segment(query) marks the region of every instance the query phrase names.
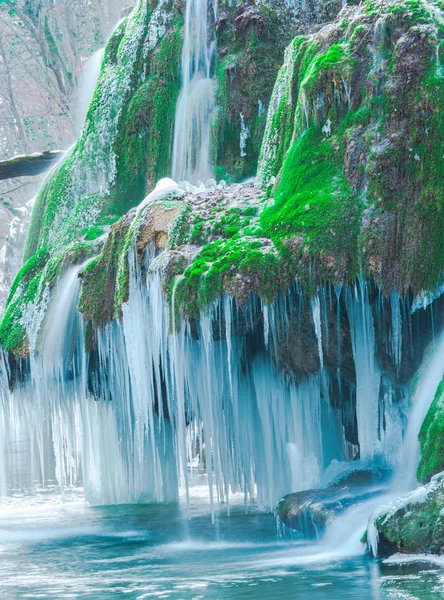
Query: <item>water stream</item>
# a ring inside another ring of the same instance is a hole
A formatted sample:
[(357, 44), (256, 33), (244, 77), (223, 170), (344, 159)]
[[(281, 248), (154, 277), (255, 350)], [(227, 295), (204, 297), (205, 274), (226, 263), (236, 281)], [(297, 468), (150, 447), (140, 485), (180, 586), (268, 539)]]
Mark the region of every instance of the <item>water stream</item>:
[(214, 102), (214, 83), (212, 79), (215, 59), (215, 34), (211, 23), (215, 22), (217, 11), (217, 0), (211, 3), (207, 0), (187, 0), (186, 7), (184, 33), (184, 40), (181, 63), (182, 86), (176, 110), (173, 147), (172, 174), (176, 181), (188, 181), (193, 184), (200, 180), (205, 182), (213, 176), (210, 158), (210, 120)]

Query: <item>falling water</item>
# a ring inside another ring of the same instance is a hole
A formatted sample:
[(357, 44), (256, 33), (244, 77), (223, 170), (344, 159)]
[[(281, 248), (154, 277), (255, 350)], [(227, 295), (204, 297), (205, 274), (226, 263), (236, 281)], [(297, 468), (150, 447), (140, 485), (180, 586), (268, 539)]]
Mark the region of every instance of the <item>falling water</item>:
[[(187, 490), (191, 460), (196, 460), (206, 469), (211, 503), (230, 499), (230, 494), (243, 491), (247, 497), (270, 509), (282, 494), (319, 485), (320, 478), (332, 460), (347, 461), (355, 454), (345, 434), (342, 415), (330, 398), (331, 376), (323, 369), (295, 382), (277, 369), (273, 359), (288, 329), (284, 307), (277, 301), (267, 306), (251, 300), (242, 310), (225, 297), (202, 314), (194, 332), (182, 320), (177, 331), (171, 331), (168, 301), (164, 297), (159, 273), (149, 271), (155, 249), (149, 251), (142, 269), (134, 247), (130, 253), (129, 302), (123, 306), (122, 317), (99, 330), (95, 352), (89, 356), (84, 351), (82, 322), (76, 310), (81, 279), (77, 276), (83, 266), (70, 270), (61, 281), (45, 322), (42, 353), (31, 356), (31, 379), (4, 395), (0, 409), (0, 424), (6, 444), (0, 451), (0, 487), (5, 490), (55, 479), (62, 490), (65, 485), (83, 484), (87, 499), (93, 504), (178, 500), (180, 488)], [(390, 457), (391, 439), (387, 445), (374, 417), (380, 374), (373, 362), (374, 339), (365, 285), (349, 293), (348, 307), (354, 339), (355, 366), (365, 371), (358, 383), (358, 428), (363, 457), (371, 458), (378, 452)], [(21, 469), (1, 467), (8, 462), (8, 450), (18, 441), (27, 445), (22, 454), (33, 463), (29, 481), (12, 476)], [(312, 307), (321, 363), (323, 345), (327, 351), (326, 295), (322, 293)], [(253, 336), (259, 321), (264, 322), (264, 331), (258, 331), (265, 349), (248, 358), (248, 335), (239, 335), (239, 326)], [(381, 406), (382, 418), (401, 434), (402, 415), (391, 406)]]
[(210, 23), (217, 18), (217, 0), (213, 0), (213, 4), (209, 6), (209, 0), (187, 0), (184, 30), (184, 41), (181, 60), (182, 86), (176, 109), (173, 149), (172, 174), (176, 181), (189, 180), (193, 184), (200, 180), (204, 182), (211, 178), (213, 174), (210, 159), (210, 122), (214, 99), (214, 86), (212, 78), (215, 58), (215, 35)]
[(93, 97), (94, 92), (99, 75), (104, 55), (104, 49), (102, 48), (93, 54), (88, 60), (80, 76), (78, 96), (79, 102), (77, 120), (79, 132), (83, 126), (88, 110), (89, 105)]
[(418, 437), (423, 422), (434, 397), (439, 384), (444, 376), (444, 335), (441, 335), (439, 339), (435, 341), (421, 369), (419, 380), (413, 398), (413, 405), (403, 446), (403, 454), (396, 481), (397, 486), (401, 491), (406, 490), (410, 490), (417, 485), (416, 472), (420, 457), (420, 447)]

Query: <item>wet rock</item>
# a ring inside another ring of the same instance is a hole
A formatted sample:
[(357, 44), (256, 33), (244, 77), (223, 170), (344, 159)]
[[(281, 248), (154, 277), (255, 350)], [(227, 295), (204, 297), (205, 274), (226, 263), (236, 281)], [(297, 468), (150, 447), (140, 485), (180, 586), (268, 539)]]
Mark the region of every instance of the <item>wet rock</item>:
[(280, 520), (286, 527), (299, 532), (308, 538), (319, 537), (334, 517), (353, 505), (382, 493), (384, 488), (380, 485), (375, 488), (375, 484), (382, 484), (387, 475), (387, 471), (383, 469), (358, 469), (338, 476), (332, 485), (324, 489), (309, 490), (293, 493), (285, 496), (278, 502), (275, 511)]
[(444, 555), (444, 473), (440, 473), (432, 478), (431, 482), (427, 485), (419, 488), (389, 505), (383, 506), (372, 515), (367, 532), (367, 542), (370, 552), (376, 556), (386, 557), (398, 552), (407, 554), (424, 553)]

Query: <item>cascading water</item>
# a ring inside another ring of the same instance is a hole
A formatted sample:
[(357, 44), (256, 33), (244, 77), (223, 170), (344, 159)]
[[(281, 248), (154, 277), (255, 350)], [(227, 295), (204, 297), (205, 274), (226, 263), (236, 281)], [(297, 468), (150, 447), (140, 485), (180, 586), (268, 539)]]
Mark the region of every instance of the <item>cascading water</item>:
[[(345, 461), (356, 456), (357, 448), (347, 439), (342, 412), (337, 409), (337, 399), (329, 397), (335, 380), (322, 366), (322, 350), (335, 345), (328, 336), (327, 309), (333, 299), (323, 291), (312, 304), (314, 329), (318, 337), (321, 366), (318, 372), (295, 381), (277, 369), (273, 361), (288, 334), (287, 303), (295, 302), (301, 312), (305, 301), (301, 292), (267, 306), (251, 300), (242, 310), (226, 297), (202, 314), (195, 328), (181, 321), (177, 331), (170, 332), (170, 308), (163, 294), (159, 272), (151, 271), (155, 250), (148, 252), (144, 266), (138, 263), (135, 246), (130, 253), (130, 277), (129, 302), (123, 306), (122, 320), (112, 322), (99, 332), (95, 351), (92, 356), (85, 355), (81, 320), (76, 311), (82, 266), (69, 271), (61, 281), (45, 322), (42, 353), (31, 356), (31, 379), (3, 396), (0, 420), (6, 441), (0, 464), (8, 464), (8, 448), (13, 447), (18, 421), (33, 465), (28, 481), (14, 479), (14, 469), (0, 468), (3, 491), (55, 478), (60, 486), (83, 483), (87, 499), (94, 504), (177, 500), (180, 488), (187, 489), (189, 477), (188, 466), (195, 458), (206, 469), (211, 500), (229, 500), (231, 493), (243, 491), (247, 499), (257, 499), (260, 506), (271, 508), (283, 493), (318, 486), (323, 472), (332, 461)], [(357, 382), (357, 428), (364, 459), (383, 454), (392, 463), (401, 444), (403, 416), (402, 407), (376, 393), (382, 377), (376, 366), (365, 375), (366, 384)], [(374, 338), (367, 289), (363, 284), (345, 293), (351, 327), (355, 367), (367, 369), (374, 359)], [(259, 350), (250, 356), (252, 342)], [(343, 390), (344, 402), (349, 391)]]
[(87, 114), (88, 108), (93, 96), (99, 75), (104, 55), (104, 50), (102, 47), (92, 55), (88, 60), (80, 76), (79, 89), (78, 113), (77, 120), (79, 132), (81, 131)]
[(198, 180), (205, 182), (213, 176), (210, 158), (211, 116), (214, 103), (214, 84), (212, 79), (215, 57), (215, 41), (214, 28), (211, 24), (215, 22), (217, 13), (217, 0), (213, 0), (212, 4), (207, 0), (187, 0), (184, 30), (184, 40), (181, 63), (182, 86), (176, 109), (172, 165), (172, 176), (177, 181), (188, 181), (195, 184)]
[(441, 335), (433, 344), (433, 346), (428, 355), (422, 368), (417, 386), (413, 398), (413, 406), (409, 417), (409, 421), (404, 441), (401, 460), (396, 481), (396, 487), (401, 491), (406, 491), (410, 490), (417, 485), (416, 472), (420, 458), (420, 449), (418, 437), (420, 430), (439, 384), (444, 375), (444, 335)]
[[(420, 457), (418, 436), (426, 414), (433, 400), (438, 385), (444, 374), (444, 337), (442, 333), (429, 350), (420, 369), (407, 429), (400, 451), (400, 456), (396, 464), (396, 471), (390, 483), (377, 494), (368, 500), (362, 501), (345, 512), (340, 518), (336, 519), (328, 530), (324, 540), (325, 547), (330, 548), (348, 557), (362, 552), (361, 536), (366, 530), (369, 549), (374, 556), (378, 556), (378, 534), (374, 524), (375, 519), (385, 508), (389, 508), (392, 502), (398, 511), (404, 501), (413, 501), (414, 496), (419, 503), (424, 496), (425, 488), (414, 489), (419, 485), (416, 479), (416, 472)], [(338, 549), (337, 540), (339, 536), (343, 540)], [(407, 493), (406, 499), (399, 500), (400, 495)]]

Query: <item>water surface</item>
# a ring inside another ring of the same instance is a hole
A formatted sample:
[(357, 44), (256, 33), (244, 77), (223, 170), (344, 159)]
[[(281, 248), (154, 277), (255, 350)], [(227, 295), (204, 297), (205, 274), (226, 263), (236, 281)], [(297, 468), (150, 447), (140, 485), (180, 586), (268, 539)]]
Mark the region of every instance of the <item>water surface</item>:
[(0, 598), (37, 598), (140, 599), (145, 598), (200, 599), (306, 598), (311, 600), (356, 599), (366, 600), (401, 599), (435, 600), (444, 598), (444, 568), (438, 563), (419, 562), (404, 564), (387, 564), (364, 555), (362, 547), (346, 526), (330, 530), (324, 540), (309, 543), (278, 533), (274, 517), (250, 507), (247, 511), (240, 500), (231, 507), (229, 516), (226, 505), (219, 505), (213, 523), (203, 489), (197, 486), (192, 493), (190, 515), (185, 504), (162, 504), (91, 507), (84, 502), (81, 489), (68, 492), (64, 504), (55, 489), (27, 495), (19, 494), (3, 500), (0, 505)]

